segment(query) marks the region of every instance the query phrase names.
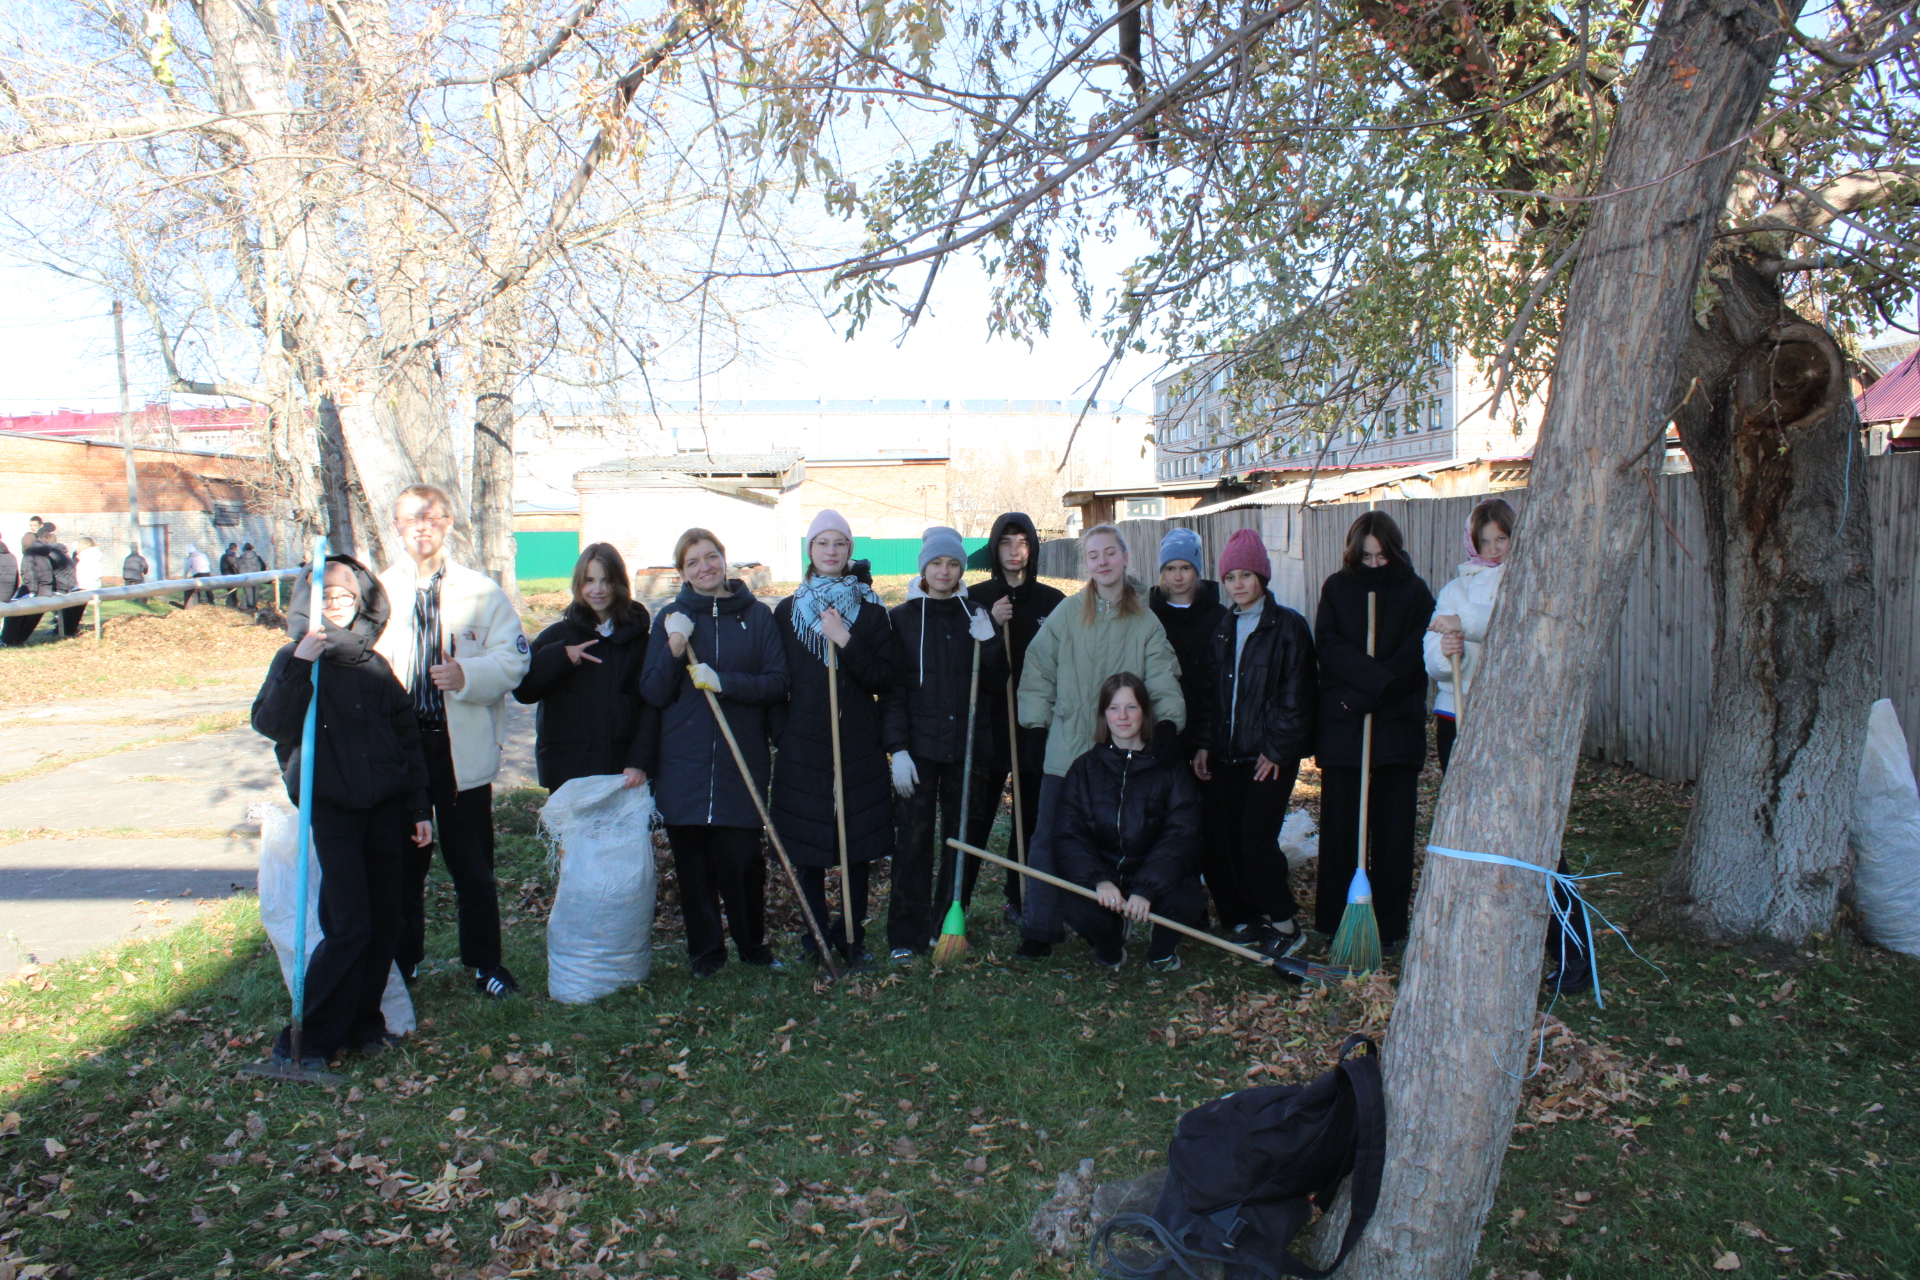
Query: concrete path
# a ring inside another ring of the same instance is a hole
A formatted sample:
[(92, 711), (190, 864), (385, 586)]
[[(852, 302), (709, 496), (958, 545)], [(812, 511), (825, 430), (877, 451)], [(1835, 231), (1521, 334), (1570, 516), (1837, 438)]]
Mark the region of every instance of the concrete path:
[[(255, 889), (257, 825), (248, 819), (248, 808), (263, 801), (287, 804), (270, 744), (244, 726), (205, 733), (208, 722), (244, 722), (258, 684), (249, 678), (180, 694), (107, 699), (79, 699), (0, 710), (0, 975), (31, 962), (46, 963), (188, 919), (215, 899)], [(509, 699), (507, 754), (496, 789), (535, 784), (532, 710)]]

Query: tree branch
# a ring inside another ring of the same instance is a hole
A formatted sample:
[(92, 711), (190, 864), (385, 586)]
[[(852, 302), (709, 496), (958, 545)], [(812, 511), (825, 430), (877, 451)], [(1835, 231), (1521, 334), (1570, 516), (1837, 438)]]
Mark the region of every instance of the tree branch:
[(432, 82), (429, 88), (444, 88), (497, 83), (539, 70), (552, 60), (579, 28), (599, 7), (603, 0), (581, 0), (566, 17), (546, 43), (528, 58), (520, 62), (499, 67), (486, 75), (445, 77)]
[(235, 113), (200, 113), (164, 112), (144, 113), (120, 119), (54, 127), (37, 127), (29, 123), (27, 132), (0, 134), (0, 157), (102, 143), (146, 140), (182, 132), (205, 131), (241, 138), (245, 135), (236, 125), (240, 120), (292, 113), (282, 111), (255, 111)]

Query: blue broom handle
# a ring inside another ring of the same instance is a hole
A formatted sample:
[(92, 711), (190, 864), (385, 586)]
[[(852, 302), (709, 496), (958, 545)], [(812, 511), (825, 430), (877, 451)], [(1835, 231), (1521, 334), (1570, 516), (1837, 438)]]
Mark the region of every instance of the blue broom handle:
[[(312, 691), (304, 718), (301, 753), (298, 825), (297, 896), (298, 903), (294, 928), (294, 964), (292, 990), (294, 1039), (298, 1039), (304, 1021), (304, 993), (307, 971), (307, 922), (310, 887), (309, 863), (312, 835), (313, 775), (317, 730), (317, 708), (322, 658), (312, 663)], [(322, 625), (323, 586), (328, 547), (327, 539), (323, 536), (315, 538), (311, 560), (312, 570), (309, 616), (310, 625)], [(296, 1064), (299, 1059), (299, 1045), (294, 1046)]]

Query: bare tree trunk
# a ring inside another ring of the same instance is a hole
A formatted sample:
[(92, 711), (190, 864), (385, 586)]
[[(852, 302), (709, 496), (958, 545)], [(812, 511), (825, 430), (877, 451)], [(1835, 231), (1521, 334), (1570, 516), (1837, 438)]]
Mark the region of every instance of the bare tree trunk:
[[(1752, 124), (1785, 39), (1772, 14), (1700, 0), (1668, 0), (1610, 137), (1602, 183), (1582, 244), (1572, 279), (1549, 405), (1535, 453), (1530, 500), (1476, 685), (1476, 714), (1466, 719), (1434, 824), (1433, 845), (1497, 854), (1549, 869), (1557, 859), (1593, 674), (1620, 611), (1633, 552), (1645, 531), (1650, 499), (1643, 445), (1673, 413), (1676, 372), (1689, 336), (1693, 295), (1740, 151), (1736, 141)], [(1352, 1277), (1436, 1280), (1467, 1275), (1497, 1185), (1535, 1022), (1546, 919), (1547, 881), (1534, 872), (1430, 855), (1424, 872), (1396, 1014), (1385, 1048), (1391, 1152), (1379, 1211), (1345, 1272)]]
[(1722, 298), (1691, 345), (1685, 370), (1695, 395), (1676, 419), (1699, 486), (1708, 534), (1705, 553), (1715, 600), (1715, 642), (1711, 718), (1698, 790), (1683, 845), (1646, 917), (1709, 939), (1767, 939), (1796, 944), (1830, 925), (1849, 869), (1847, 830), (1869, 707), (1876, 688), (1872, 559), (1862, 449), (1843, 354), (1831, 336), (1785, 306), (1777, 278), (1734, 256), (1724, 277), (1715, 272)]

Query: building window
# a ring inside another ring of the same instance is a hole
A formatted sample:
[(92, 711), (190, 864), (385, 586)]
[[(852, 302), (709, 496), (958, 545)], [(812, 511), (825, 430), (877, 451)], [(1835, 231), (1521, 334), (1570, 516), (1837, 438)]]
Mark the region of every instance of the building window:
[(243, 523), (245, 511), (244, 504), (240, 502), (214, 501), (211, 505), (212, 524), (216, 527), (239, 527)]
[(1126, 499), (1125, 510), (1125, 519), (1135, 519), (1160, 518), (1164, 513), (1164, 501), (1160, 496), (1152, 497), (1130, 497)]

